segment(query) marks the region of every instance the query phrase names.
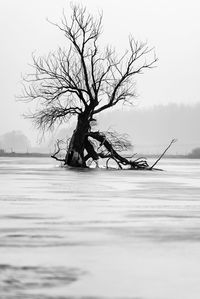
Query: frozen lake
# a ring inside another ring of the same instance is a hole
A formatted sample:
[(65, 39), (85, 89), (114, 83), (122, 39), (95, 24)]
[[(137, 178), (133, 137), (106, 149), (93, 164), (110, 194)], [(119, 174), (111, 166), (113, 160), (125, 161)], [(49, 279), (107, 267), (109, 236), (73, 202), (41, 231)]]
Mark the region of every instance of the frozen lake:
[(200, 299), (200, 160), (162, 160), (158, 166), (166, 170), (162, 172), (102, 170), (69, 170), (61, 168), (51, 158), (0, 158), (0, 299), (87, 299), (127, 298), (134, 299)]

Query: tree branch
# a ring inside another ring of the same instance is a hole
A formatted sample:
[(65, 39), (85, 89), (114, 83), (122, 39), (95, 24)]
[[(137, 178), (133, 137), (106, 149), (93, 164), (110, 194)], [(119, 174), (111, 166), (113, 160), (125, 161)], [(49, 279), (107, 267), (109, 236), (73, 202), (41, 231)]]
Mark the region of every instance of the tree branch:
[(173, 143), (177, 142), (177, 139), (172, 139), (170, 143), (167, 147), (159, 157), (149, 169), (152, 170), (155, 166), (161, 159), (167, 151), (171, 146)]

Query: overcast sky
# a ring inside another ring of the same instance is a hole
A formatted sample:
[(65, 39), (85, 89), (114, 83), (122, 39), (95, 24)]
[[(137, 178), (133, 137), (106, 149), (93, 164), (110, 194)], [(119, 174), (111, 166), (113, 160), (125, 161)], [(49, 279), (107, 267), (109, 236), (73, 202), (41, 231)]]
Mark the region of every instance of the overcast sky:
[[(77, 3), (83, 3), (93, 13), (103, 10), (103, 30), (102, 43), (109, 43), (121, 51), (126, 48), (128, 35), (131, 33), (136, 39), (148, 41), (149, 45), (154, 47), (159, 60), (157, 68), (149, 71), (137, 79), (137, 89), (140, 96), (140, 108), (159, 104), (164, 105), (171, 102), (187, 104), (192, 104), (200, 101), (200, 61), (199, 57), (200, 49), (200, 20), (199, 16), (200, 4), (199, 0), (142, 0), (138, 1), (130, 0), (119, 1), (105, 0), (83, 0)], [(0, 0), (0, 84), (1, 88), (0, 101), (0, 134), (15, 129), (21, 130), (30, 137), (30, 123), (22, 119), (21, 114), (28, 109), (27, 105), (16, 103), (15, 95), (20, 94), (20, 85), (21, 75), (30, 70), (28, 65), (31, 61), (31, 53), (35, 50), (38, 55), (47, 53), (63, 44), (64, 40), (61, 33), (46, 21), (47, 16), (51, 21), (58, 21), (64, 7), (68, 15), (70, 0)]]

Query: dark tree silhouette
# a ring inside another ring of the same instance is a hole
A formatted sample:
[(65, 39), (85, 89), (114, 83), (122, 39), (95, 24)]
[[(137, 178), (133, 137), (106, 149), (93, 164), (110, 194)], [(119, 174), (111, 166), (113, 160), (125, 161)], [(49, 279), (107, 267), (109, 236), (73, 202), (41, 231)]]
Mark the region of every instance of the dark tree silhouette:
[(119, 57), (114, 50), (109, 46), (102, 51), (100, 50), (99, 39), (102, 30), (102, 14), (96, 20), (91, 14), (87, 13), (86, 8), (76, 5), (71, 5), (72, 11), (71, 19), (68, 21), (64, 13), (60, 24), (52, 23), (65, 35), (67, 42), (68, 49), (59, 48), (57, 52), (50, 53), (45, 57), (38, 57), (33, 56), (33, 61), (34, 73), (26, 76), (23, 98), (28, 101), (33, 101), (37, 102), (37, 109), (29, 116), (37, 127), (43, 130), (47, 130), (68, 121), (73, 116), (77, 116), (77, 124), (67, 148), (65, 159), (58, 158), (59, 148), (59, 142), (57, 142), (57, 148), (53, 158), (64, 161), (65, 165), (77, 167), (86, 167), (91, 160), (96, 161), (100, 158), (113, 159), (117, 163), (120, 168), (127, 166), (134, 169), (144, 169), (149, 167), (144, 158), (136, 159), (122, 157), (119, 152), (131, 147), (125, 136), (121, 136), (113, 132), (101, 132), (97, 130), (93, 130), (97, 115), (105, 110), (120, 104), (133, 103), (136, 96), (135, 91), (135, 79), (136, 75), (141, 74), (144, 70), (153, 68), (157, 59), (152, 50), (148, 47), (146, 43), (140, 43), (129, 36), (129, 49), (125, 51), (124, 55)]

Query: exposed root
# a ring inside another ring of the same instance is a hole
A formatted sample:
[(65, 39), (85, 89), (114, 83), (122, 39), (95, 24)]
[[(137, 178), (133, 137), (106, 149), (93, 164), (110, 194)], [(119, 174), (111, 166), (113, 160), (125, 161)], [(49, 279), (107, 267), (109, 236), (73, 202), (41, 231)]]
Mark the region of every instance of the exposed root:
[[(91, 164), (95, 163), (96, 167), (100, 167), (98, 165), (98, 159), (106, 159), (106, 168), (109, 168), (110, 161), (114, 161), (117, 165), (119, 169), (124, 169), (147, 170), (151, 170), (155, 169), (155, 165), (159, 162), (164, 155), (171, 146), (171, 145), (177, 141), (174, 138), (167, 147), (159, 157), (153, 164), (152, 167), (148, 165), (146, 158), (142, 157), (136, 159), (132, 159), (137, 155), (135, 154), (130, 157), (124, 157), (120, 155), (118, 151), (123, 151), (131, 148), (131, 143), (124, 137), (121, 141), (119, 137), (118, 139), (117, 133), (109, 133), (109, 134), (102, 132), (96, 131), (94, 132), (89, 132), (85, 138), (84, 143), (84, 149), (83, 162), (79, 167), (91, 167)], [(69, 147), (69, 138), (66, 143), (62, 140), (56, 140), (55, 151), (51, 157), (58, 161), (63, 162), (67, 165), (72, 166), (68, 164), (66, 159), (69, 155), (68, 151)], [(67, 151), (65, 158), (58, 157), (63, 150)]]
[(101, 150), (97, 154), (100, 158), (107, 159), (106, 163), (106, 167), (108, 167), (108, 164), (111, 159), (115, 161), (120, 169), (127, 167), (131, 169), (146, 169), (150, 168), (146, 160), (142, 158), (139, 158), (135, 160), (130, 160), (120, 155), (115, 149), (112, 143), (107, 139), (105, 134), (101, 132), (97, 131), (95, 132), (90, 132), (89, 131), (88, 136), (94, 139), (99, 142), (100, 146), (98, 147), (98, 151)]

